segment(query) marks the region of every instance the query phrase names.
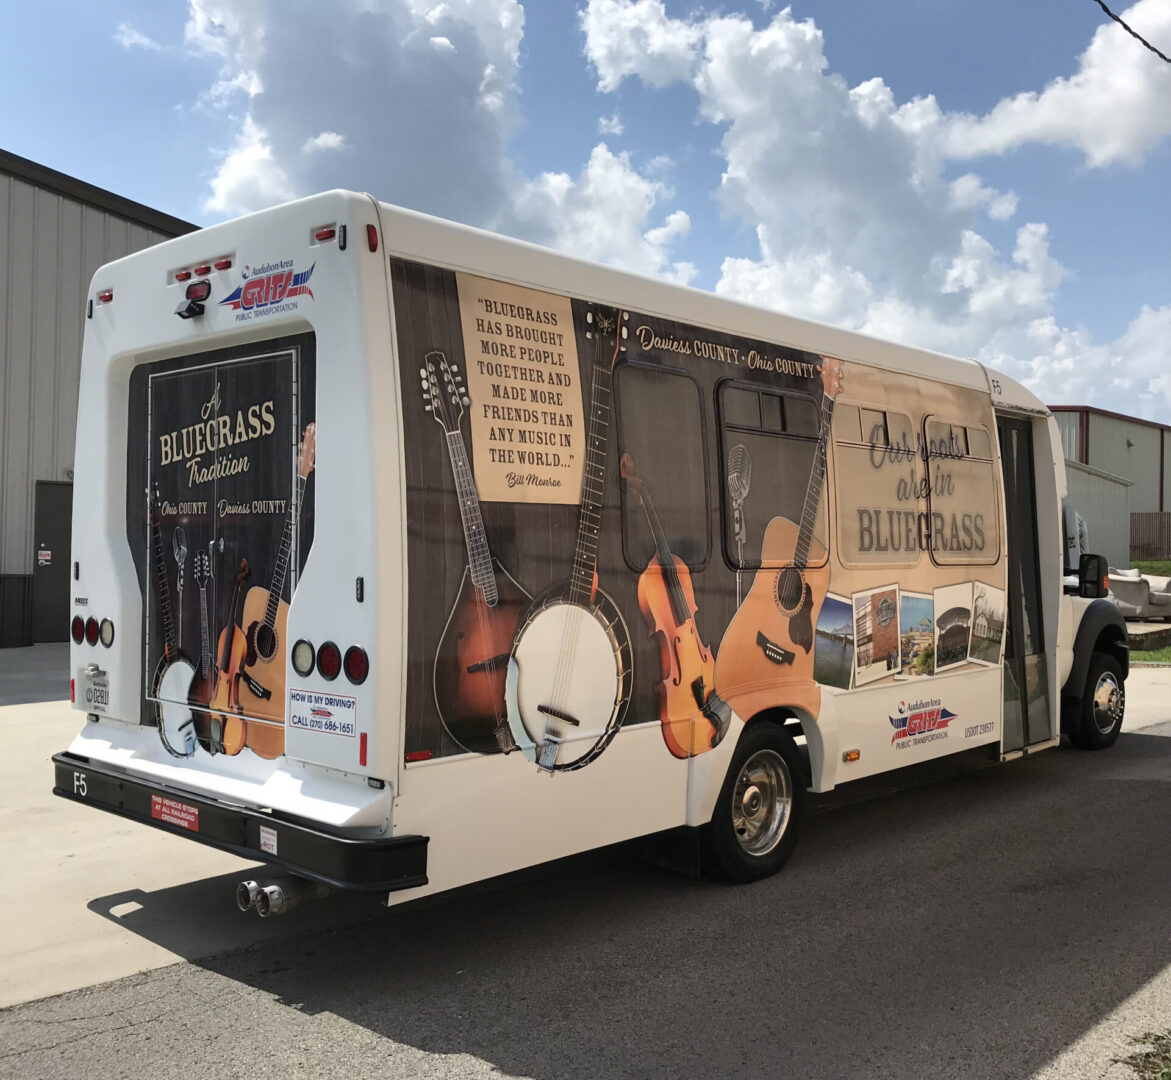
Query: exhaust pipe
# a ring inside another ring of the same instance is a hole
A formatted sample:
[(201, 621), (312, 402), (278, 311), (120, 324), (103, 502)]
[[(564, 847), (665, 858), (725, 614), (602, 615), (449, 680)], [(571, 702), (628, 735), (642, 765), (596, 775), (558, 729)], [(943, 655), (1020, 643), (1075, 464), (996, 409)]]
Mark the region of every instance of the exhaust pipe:
[(329, 887), (319, 882), (294, 876), (278, 879), (260, 888), (254, 902), (255, 909), (262, 918), (283, 914), (308, 901), (322, 898), (328, 895), (330, 891)]
[(239, 883), (236, 889), (236, 904), (243, 913), (253, 908), (261, 891), (261, 884), (254, 880), (246, 880)]

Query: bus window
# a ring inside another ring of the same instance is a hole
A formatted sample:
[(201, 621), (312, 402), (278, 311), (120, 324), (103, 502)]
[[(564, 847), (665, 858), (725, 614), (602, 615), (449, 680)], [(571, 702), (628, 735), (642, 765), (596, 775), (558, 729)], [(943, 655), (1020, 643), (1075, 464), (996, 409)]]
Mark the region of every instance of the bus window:
[[(704, 450), (706, 440), (700, 391), (689, 373), (636, 363), (619, 365), (615, 375), (619, 459), (631, 474), (622, 487), (622, 542), (624, 559), (630, 569), (640, 574), (657, 552), (651, 524), (653, 518), (672, 554), (683, 560), (691, 570), (705, 567), (710, 553), (709, 507)], [(640, 499), (635, 491), (641, 491), (647, 499)]]
[[(793, 551), (762, 552), (766, 527), (778, 516), (800, 525), (810, 482), (818, 482), (812, 470), (819, 432), (820, 414), (817, 404), (808, 397), (726, 380), (718, 389), (722, 485), (722, 545), (727, 565), (736, 570), (754, 570), (763, 566), (783, 566), (793, 558)], [(812, 538), (824, 554), (820, 559), (811, 557), (809, 565), (824, 566), (827, 541), (825, 498), (819, 498)]]
[(930, 552), (937, 565), (995, 564), (999, 557), (999, 533), (996, 508), (996, 473), (991, 454), (991, 440), (986, 428), (928, 416), (925, 421), (931, 531)]

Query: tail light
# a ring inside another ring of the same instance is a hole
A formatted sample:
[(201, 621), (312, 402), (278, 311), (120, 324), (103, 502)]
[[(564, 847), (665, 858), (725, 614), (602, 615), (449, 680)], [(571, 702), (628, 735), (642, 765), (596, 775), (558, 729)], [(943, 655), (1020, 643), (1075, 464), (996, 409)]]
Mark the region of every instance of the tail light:
[(315, 654), (312, 644), (303, 638), (295, 643), (292, 653), (292, 661), (294, 669), (299, 676), (307, 676), (312, 672), (315, 660)]
[(349, 681), (358, 686), (365, 681), (369, 671), (369, 662), (366, 652), (361, 648), (355, 645), (347, 649), (344, 659), (344, 670)]
[(342, 661), (341, 653), (337, 645), (332, 642), (326, 642), (319, 649), (317, 655), (317, 664), (318, 670), (322, 677), (330, 681), (334, 680), (340, 672)]
[(85, 627), (85, 635), (87, 643), (92, 646), (98, 642), (99, 636), (99, 626), (97, 621), (94, 617), (90, 617), (87, 621)]
[(72, 619), (71, 628), (71, 635), (74, 643), (80, 645), (85, 635), (85, 623), (81, 616), (76, 616)]

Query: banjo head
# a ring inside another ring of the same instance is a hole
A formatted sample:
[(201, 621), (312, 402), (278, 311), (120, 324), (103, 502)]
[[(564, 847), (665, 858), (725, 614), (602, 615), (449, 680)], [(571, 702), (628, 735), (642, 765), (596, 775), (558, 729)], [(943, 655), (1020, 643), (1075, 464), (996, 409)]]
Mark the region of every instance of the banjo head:
[(158, 727), (161, 741), (168, 752), (176, 757), (191, 757), (198, 747), (192, 710), (185, 704), (195, 673), (193, 665), (181, 660), (168, 665), (157, 682), (158, 710)]
[(600, 591), (596, 605), (584, 606), (554, 595), (536, 607), (520, 630), (512, 653), (517, 667), (516, 702), (520, 719), (531, 742), (539, 746), (551, 735), (561, 741), (555, 768), (562, 770), (585, 764), (604, 749), (620, 724), (629, 693), (631, 655), (627, 630), (618, 610)]

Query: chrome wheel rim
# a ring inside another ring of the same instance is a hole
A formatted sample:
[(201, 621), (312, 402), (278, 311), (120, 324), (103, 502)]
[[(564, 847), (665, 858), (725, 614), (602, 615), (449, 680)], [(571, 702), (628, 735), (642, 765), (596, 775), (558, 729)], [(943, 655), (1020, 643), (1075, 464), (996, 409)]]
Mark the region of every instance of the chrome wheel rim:
[(1108, 735), (1121, 720), (1124, 712), (1125, 695), (1122, 687), (1112, 672), (1102, 672), (1099, 677), (1092, 696), (1093, 721), (1098, 731), (1103, 735)]
[(740, 846), (747, 854), (760, 857), (767, 854), (775, 848), (785, 833), (789, 821), (792, 802), (792, 790), (789, 770), (783, 758), (775, 750), (765, 749), (756, 752), (742, 766), (733, 791), (732, 816), (733, 828)]

